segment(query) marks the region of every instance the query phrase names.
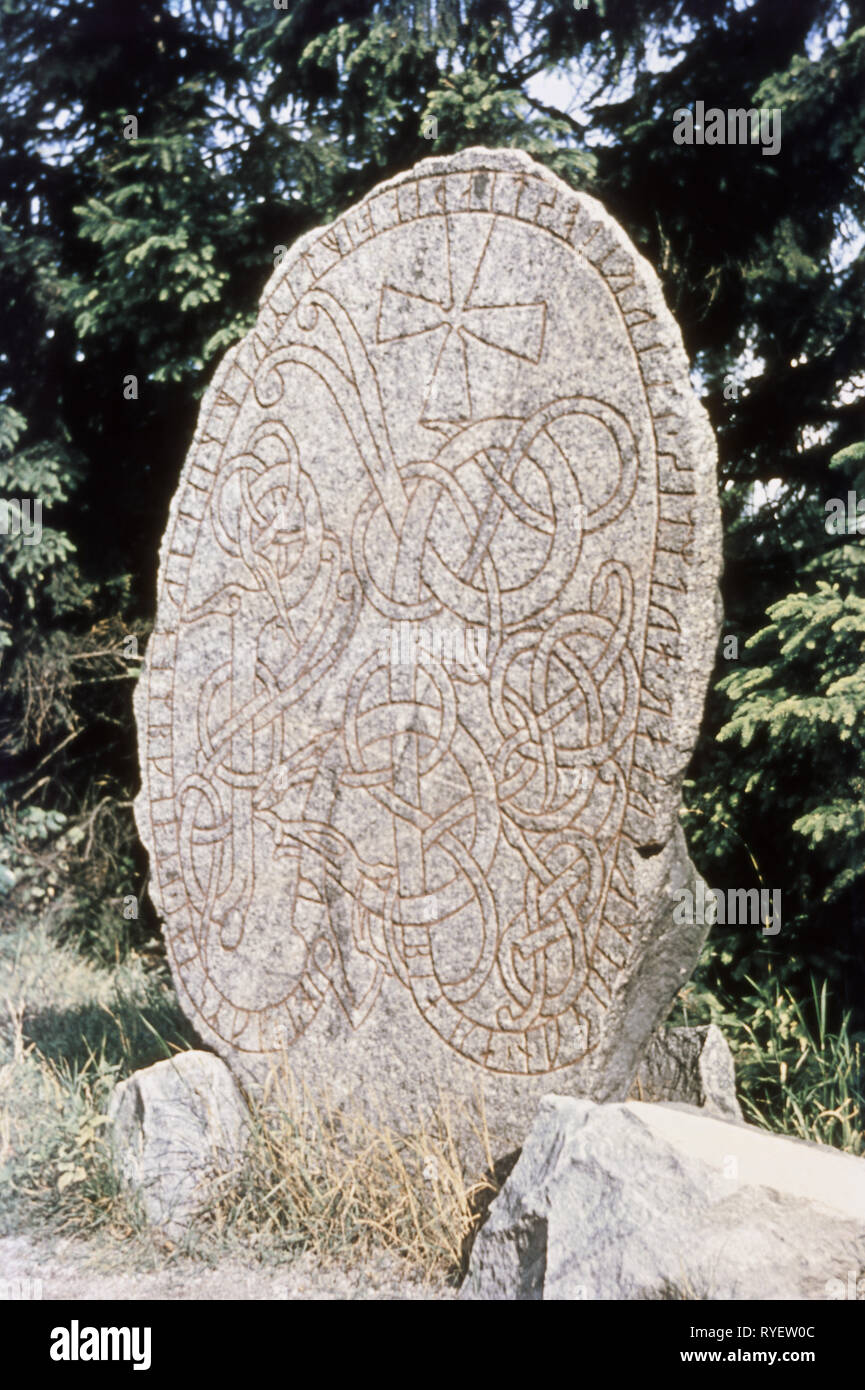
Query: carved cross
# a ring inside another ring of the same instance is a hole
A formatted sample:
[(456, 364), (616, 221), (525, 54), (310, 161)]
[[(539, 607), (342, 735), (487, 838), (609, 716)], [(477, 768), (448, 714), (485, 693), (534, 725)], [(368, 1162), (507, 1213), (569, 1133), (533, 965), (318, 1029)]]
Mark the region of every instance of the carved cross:
[(474, 415), (469, 373), (467, 345), (473, 340), (537, 365), (542, 353), (547, 304), (543, 301), (488, 304), (475, 302), (476, 287), (494, 228), (492, 223), (466, 293), (455, 292), (455, 268), (449, 236), (447, 240), (447, 287), (442, 295), (435, 299), (385, 283), (381, 292), (376, 336), (379, 344), (401, 341), (425, 334), (439, 333), (440, 341), (430, 384), (420, 415), (421, 423), (432, 426), (469, 422)]

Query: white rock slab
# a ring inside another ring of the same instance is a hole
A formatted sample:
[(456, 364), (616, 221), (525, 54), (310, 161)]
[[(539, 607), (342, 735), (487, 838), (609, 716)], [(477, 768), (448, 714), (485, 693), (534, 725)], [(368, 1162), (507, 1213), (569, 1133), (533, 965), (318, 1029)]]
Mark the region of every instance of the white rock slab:
[(462, 1299), (774, 1299), (837, 1299), (837, 1288), (855, 1287), (865, 1267), (865, 1162), (851, 1155), (710, 1115), (688, 1106), (631, 1102), (605, 1105), (553, 1095), (544, 1098), (519, 1159), (475, 1242)]

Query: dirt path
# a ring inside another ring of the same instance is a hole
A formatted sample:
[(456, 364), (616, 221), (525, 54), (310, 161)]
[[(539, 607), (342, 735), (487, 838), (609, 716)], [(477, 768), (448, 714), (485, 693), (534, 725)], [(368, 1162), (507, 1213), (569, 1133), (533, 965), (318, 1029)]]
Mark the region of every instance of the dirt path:
[(39, 1280), (44, 1300), (326, 1300), (453, 1300), (456, 1291), (441, 1283), (427, 1284), (407, 1278), (399, 1262), (388, 1257), (350, 1269), (321, 1267), (312, 1257), (301, 1256), (290, 1265), (273, 1266), (231, 1258), (212, 1266), (185, 1256), (167, 1257), (161, 1268), (137, 1271), (124, 1264), (121, 1250), (109, 1252), (90, 1243), (59, 1239), (38, 1240), (25, 1234), (0, 1237), (0, 1299), (37, 1296)]

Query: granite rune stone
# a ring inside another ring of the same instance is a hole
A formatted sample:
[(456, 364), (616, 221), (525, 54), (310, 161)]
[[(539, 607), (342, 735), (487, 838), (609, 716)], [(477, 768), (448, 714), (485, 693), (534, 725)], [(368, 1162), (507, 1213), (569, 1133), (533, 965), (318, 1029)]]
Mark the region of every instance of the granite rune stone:
[(161, 553), (157, 620), (136, 698), (143, 786), (135, 806), (180, 999), (199, 1032), (247, 1080), (260, 1079), (277, 1056), (335, 1097), (368, 1096), (396, 1116), (448, 1094), (484, 1093), (492, 1132), (517, 1143), (549, 1086), (601, 1100), (623, 1098), (649, 1037), (697, 959), (701, 930), (672, 924), (671, 893), (694, 878), (677, 820), (681, 780), (695, 740), (717, 641), (720, 538), (713, 435), (691, 388), (681, 339), (652, 270), (602, 208), (517, 151), (475, 149), (423, 162), (297, 243), (266, 285), (254, 330), (226, 355), (207, 394), (171, 511)]

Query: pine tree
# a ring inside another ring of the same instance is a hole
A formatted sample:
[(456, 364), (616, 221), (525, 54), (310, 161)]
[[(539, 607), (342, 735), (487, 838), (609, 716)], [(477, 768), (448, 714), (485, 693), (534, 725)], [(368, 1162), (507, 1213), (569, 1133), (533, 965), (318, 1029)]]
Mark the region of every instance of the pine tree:
[[(136, 778), (128, 682), (76, 685), (57, 676), (99, 629), (115, 642), (153, 613), (156, 548), (202, 392), (221, 352), (247, 328), (278, 250), (417, 158), (474, 144), (522, 145), (572, 184), (600, 196), (659, 272), (718, 437), (725, 530), (725, 635), (737, 638), (733, 664), (720, 653), (689, 795), (688, 829), (699, 865), (717, 887), (751, 885), (755, 859), (765, 882), (784, 891), (785, 924), (777, 941), (723, 939), (720, 973), (815, 964), (834, 970), (841, 1001), (861, 1009), (865, 993), (860, 759), (862, 539), (826, 533), (826, 501), (862, 485), (865, 227), (865, 0), (631, 0), (626, 4), (491, 0), (292, 0), (285, 10), (258, 0), (124, 0), (6, 0), (0, 11), (0, 287), (6, 312), (0, 368), (0, 493), (39, 489), (46, 501), (45, 547), (0, 556), (7, 633), (16, 640), (2, 652), (11, 802), (92, 805), (94, 777), (126, 800)], [(672, 138), (676, 110), (705, 106), (779, 110), (782, 148), (772, 157), (752, 145), (677, 145)], [(22, 719), (27, 670), (53, 673), (54, 713), (38, 738)], [(62, 743), (73, 720), (90, 758)], [(574, 85), (573, 107), (550, 96), (568, 76)]]

